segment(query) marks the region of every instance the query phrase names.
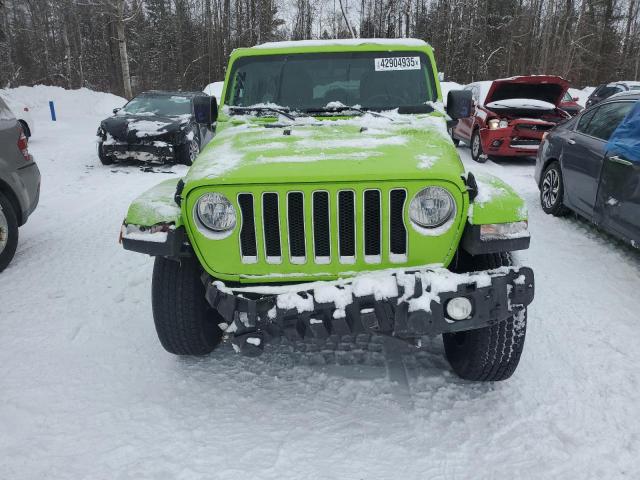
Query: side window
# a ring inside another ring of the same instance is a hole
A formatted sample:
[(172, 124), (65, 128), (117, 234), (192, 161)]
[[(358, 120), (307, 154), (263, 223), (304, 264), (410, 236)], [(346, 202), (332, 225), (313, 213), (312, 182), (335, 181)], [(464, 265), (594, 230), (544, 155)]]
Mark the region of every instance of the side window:
[(593, 118), (589, 123), (584, 133), (605, 141), (607, 141), (613, 132), (630, 111), (634, 102), (614, 102), (602, 106), (598, 108)]
[(586, 133), (587, 128), (591, 120), (598, 109), (599, 108), (595, 108), (588, 111), (580, 117), (575, 130), (581, 133)]

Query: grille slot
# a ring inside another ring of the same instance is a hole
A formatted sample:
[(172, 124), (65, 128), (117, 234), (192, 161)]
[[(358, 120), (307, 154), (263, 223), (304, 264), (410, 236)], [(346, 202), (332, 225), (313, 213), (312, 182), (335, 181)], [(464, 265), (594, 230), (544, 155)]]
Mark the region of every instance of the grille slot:
[(324, 191), (317, 191), (313, 193), (312, 207), (313, 209), (313, 235), (315, 263), (324, 264), (330, 263), (331, 257), (330, 211), (329, 208), (329, 193)]
[(240, 208), (242, 220), (242, 225), (240, 233), (240, 243), (242, 259), (243, 263), (257, 263), (257, 253), (255, 225), (253, 199), (253, 195), (248, 193), (238, 194), (238, 201)]
[(302, 192), (289, 192), (287, 197), (288, 201), (287, 209), (290, 257), (292, 263), (299, 264), (306, 262), (305, 234), (304, 211), (304, 196)]
[(265, 251), (267, 263), (281, 263), (281, 247), (279, 221), (278, 193), (264, 193), (262, 198), (263, 208), (263, 224)]
[(390, 226), (390, 261), (396, 263), (406, 262), (407, 258), (407, 233), (404, 221), (404, 210), (407, 194), (404, 189), (392, 189), (389, 194), (390, 208), (389, 218)]
[(339, 242), (340, 263), (355, 263), (355, 192), (347, 190), (338, 192), (338, 220)]
[(380, 191), (376, 190), (366, 190), (364, 193), (364, 247), (365, 261), (368, 263), (381, 263), (381, 198)]

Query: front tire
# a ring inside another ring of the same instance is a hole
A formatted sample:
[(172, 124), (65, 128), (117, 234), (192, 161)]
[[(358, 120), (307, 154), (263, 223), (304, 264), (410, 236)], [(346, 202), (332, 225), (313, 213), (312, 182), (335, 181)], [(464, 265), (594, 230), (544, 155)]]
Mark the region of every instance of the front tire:
[(98, 156), (102, 164), (106, 166), (111, 165), (115, 162), (112, 156), (110, 156), (106, 155), (104, 151), (103, 142), (98, 142), (98, 146), (97, 148), (98, 152)]
[(16, 214), (12, 205), (4, 195), (0, 192), (0, 273), (6, 268), (14, 257), (17, 246), (19, 233), (18, 232), (18, 224)]
[(200, 277), (202, 272), (200, 267), (194, 259), (188, 258), (179, 260), (173, 260), (162, 257), (156, 257), (154, 267), (152, 285), (152, 305), (154, 321), (158, 337), (165, 350), (176, 355), (205, 355), (211, 352), (220, 344), (223, 334), (218, 324), (223, 322), (222, 317), (210, 307), (205, 298), (205, 289)]
[(179, 163), (189, 166), (191, 166), (197, 157), (200, 151), (199, 143), (196, 138), (194, 138), (179, 147), (178, 160)]
[(475, 129), (472, 135), (470, 147), (471, 149), (471, 155), (473, 160), (479, 163), (485, 163), (487, 160), (487, 156), (483, 152), (481, 140), (479, 132), (479, 129)]
[[(527, 314), (527, 309), (494, 325), (478, 329), (455, 333), (443, 333), (443, 339), (446, 357), (455, 373), (463, 379), (474, 381), (499, 381), (508, 379), (515, 371), (518, 365), (524, 345), (526, 332)], [(458, 270), (465, 272), (487, 270), (512, 265), (511, 256), (507, 253), (466, 256), (460, 261)]]
[(548, 165), (543, 174), (540, 189), (540, 200), (542, 208), (545, 213), (557, 216), (562, 216), (568, 214), (568, 209), (563, 205), (564, 187), (562, 173), (560, 165), (556, 160)]

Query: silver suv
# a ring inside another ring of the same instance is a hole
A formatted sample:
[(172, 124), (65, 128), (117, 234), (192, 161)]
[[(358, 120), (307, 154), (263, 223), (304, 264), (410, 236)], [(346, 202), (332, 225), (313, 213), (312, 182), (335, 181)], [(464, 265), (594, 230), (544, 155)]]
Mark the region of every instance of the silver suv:
[(20, 124), (4, 101), (0, 98), (0, 273), (6, 268), (14, 256), (18, 241), (18, 227), (22, 226), (38, 204), (40, 189), (40, 172), (28, 150), (28, 140)]

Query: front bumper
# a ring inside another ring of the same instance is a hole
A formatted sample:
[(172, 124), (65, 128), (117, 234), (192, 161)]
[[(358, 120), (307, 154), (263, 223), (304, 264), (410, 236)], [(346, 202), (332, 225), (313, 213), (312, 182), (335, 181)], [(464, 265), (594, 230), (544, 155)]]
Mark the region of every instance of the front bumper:
[(480, 130), (480, 135), (483, 151), (485, 154), (493, 156), (536, 156), (544, 131), (534, 132), (524, 132), (510, 126), (505, 128), (500, 128), (493, 130), (486, 128)]
[(176, 155), (176, 147), (165, 142), (154, 142), (152, 143), (129, 144), (125, 143), (103, 144), (102, 148), (105, 155), (115, 158), (117, 160), (133, 160), (145, 162), (170, 162), (175, 161)]
[[(209, 304), (220, 313), (226, 323), (219, 325), (225, 330), (236, 350), (249, 355), (259, 354), (263, 346), (272, 337), (285, 336), (291, 339), (325, 339), (332, 335), (356, 335), (360, 333), (374, 333), (388, 335), (411, 341), (422, 336), (477, 329), (495, 324), (521, 312), (532, 302), (534, 295), (534, 272), (528, 267), (505, 267), (496, 270), (466, 274), (457, 274), (441, 268), (404, 271), (386, 271), (368, 273), (346, 280), (272, 287), (255, 287), (231, 288), (205, 274), (203, 279)], [(466, 320), (454, 321), (447, 314), (447, 302), (454, 297), (466, 297), (474, 306), (471, 314)]]

